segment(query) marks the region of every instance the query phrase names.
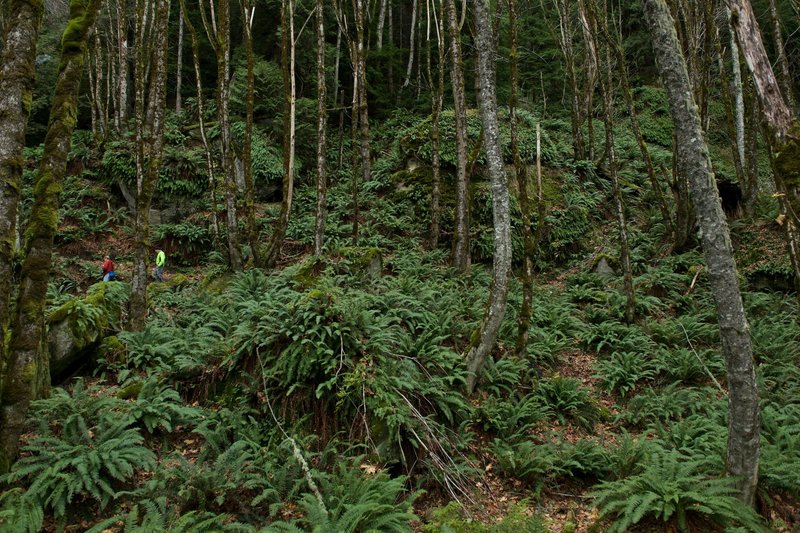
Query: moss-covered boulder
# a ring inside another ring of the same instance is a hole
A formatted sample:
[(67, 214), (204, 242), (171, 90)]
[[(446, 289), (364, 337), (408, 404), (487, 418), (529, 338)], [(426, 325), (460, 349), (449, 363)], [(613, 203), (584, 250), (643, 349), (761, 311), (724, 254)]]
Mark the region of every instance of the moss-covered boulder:
[(124, 306), (130, 291), (128, 284), (117, 282), (101, 282), (90, 287), (85, 297), (72, 299), (48, 314), (48, 331), (47, 342), (50, 359), (50, 369), (52, 382), (57, 382), (70, 370), (82, 364), (97, 345), (112, 331), (119, 327)]

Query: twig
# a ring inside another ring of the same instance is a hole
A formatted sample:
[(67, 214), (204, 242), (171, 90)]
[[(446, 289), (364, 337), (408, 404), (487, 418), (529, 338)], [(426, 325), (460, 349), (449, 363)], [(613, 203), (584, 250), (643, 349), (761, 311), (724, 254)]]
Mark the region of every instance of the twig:
[(688, 295), (693, 290), (701, 272), (702, 272), (704, 268), (701, 264), (698, 269), (694, 276), (689, 288), (686, 293), (685, 295)]
[(683, 331), (690, 348), (695, 356), (697, 358), (701, 365), (712, 380), (720, 391), (724, 393), (724, 390), (720, 384), (703, 361), (693, 346), (691, 341), (683, 325), (679, 321), (678, 324)]

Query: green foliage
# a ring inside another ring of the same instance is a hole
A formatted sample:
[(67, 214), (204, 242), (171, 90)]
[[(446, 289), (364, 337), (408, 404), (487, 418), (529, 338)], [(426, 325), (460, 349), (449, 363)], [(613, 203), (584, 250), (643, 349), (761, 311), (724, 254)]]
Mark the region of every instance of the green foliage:
[[(167, 385), (160, 383), (156, 377), (150, 377), (143, 382), (135, 400), (125, 407), (131, 424), (142, 424), (148, 432), (152, 434), (159, 428), (165, 432), (172, 432), (175, 425), (190, 423), (197, 420), (200, 412), (195, 408), (185, 405), (177, 391)], [(132, 387), (139, 384), (134, 383), (127, 386)]]
[(422, 531), (426, 533), (544, 533), (548, 531), (543, 518), (531, 513), (526, 501), (514, 505), (508, 510), (508, 514), (500, 521), (489, 524), (485, 524), (473, 518), (463, 518), (460, 505), (456, 502), (451, 502), (443, 507), (431, 509), (429, 523), (423, 526)]
[(536, 393), (544, 407), (563, 425), (569, 421), (586, 428), (592, 428), (601, 417), (601, 413), (595, 402), (591, 397), (589, 390), (583, 387), (577, 379), (556, 376), (552, 378), (540, 381)]
[(615, 391), (624, 397), (636, 387), (637, 383), (643, 380), (651, 380), (656, 374), (656, 366), (648, 357), (636, 352), (613, 352), (610, 358), (601, 360), (596, 365), (598, 376), (602, 382), (604, 388), (609, 392)]
[(752, 509), (740, 503), (735, 496), (736, 490), (729, 478), (710, 478), (701, 473), (699, 461), (687, 461), (676, 452), (665, 451), (651, 454), (642, 472), (620, 480), (601, 482), (595, 492), (597, 507), (602, 517), (610, 517), (612, 522), (610, 531), (621, 532), (645, 519), (651, 519), (675, 523), (681, 531), (688, 531), (697, 527), (704, 528), (703, 524), (732, 525), (741, 525), (752, 531), (759, 531), (763, 529), (758, 517)]
[(629, 400), (626, 410), (620, 414), (620, 418), (628, 423), (638, 425), (648, 422), (666, 422), (679, 419), (689, 414), (697, 414), (710, 413), (720, 409), (723, 403), (718, 399), (717, 389), (708, 387), (688, 387), (676, 382), (668, 385), (659, 390), (651, 388), (647, 388)]
[(90, 497), (99, 502), (103, 508), (118, 494), (113, 484), (129, 480), (137, 472), (154, 468), (157, 461), (153, 452), (143, 446), (143, 438), (137, 430), (130, 428), (109, 413), (101, 416), (98, 424), (89, 428), (65, 427), (59, 436), (46, 432), (30, 441), (23, 449), (27, 454), (15, 464), (10, 474), (4, 477), (5, 482), (26, 481), (30, 483), (26, 494), (43, 507), (51, 507), (57, 519), (65, 517), (71, 504), (81, 502)]
[(176, 259), (180, 262), (188, 263), (210, 248), (211, 242), (211, 235), (207, 227), (185, 220), (177, 224), (160, 224), (153, 227), (153, 241), (160, 243), (168, 249), (172, 250), (170, 257), (170, 262)]
[(36, 533), (41, 531), (44, 521), (44, 512), (42, 506), (37, 503), (28, 493), (19, 488), (11, 488), (4, 491), (0, 496), (0, 526), (5, 531), (12, 533)]
[(231, 521), (230, 515), (219, 515), (208, 512), (198, 511), (190, 511), (181, 515), (173, 506), (168, 505), (166, 497), (152, 499), (146, 499), (134, 504), (128, 513), (115, 516), (95, 524), (87, 533), (101, 533), (122, 524), (122, 533), (169, 533), (173, 532), (178, 533), (190, 531), (248, 532), (252, 530), (241, 523)]

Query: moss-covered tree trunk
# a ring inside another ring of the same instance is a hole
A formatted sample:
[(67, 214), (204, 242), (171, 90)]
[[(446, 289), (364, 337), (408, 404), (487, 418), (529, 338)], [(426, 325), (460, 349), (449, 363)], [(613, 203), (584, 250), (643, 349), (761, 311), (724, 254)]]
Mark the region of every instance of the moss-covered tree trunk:
[(7, 471), (17, 452), (19, 437), (23, 430), (29, 403), (46, 392), (50, 382), (48, 354), (45, 345), (45, 309), (47, 288), (52, 262), (53, 243), (59, 222), (58, 208), (72, 135), (77, 119), (77, 102), (86, 54), (87, 40), (102, 0), (71, 0), (69, 21), (62, 37), (61, 59), (51, 109), (43, 156), (38, 170), (34, 193), (35, 197), (23, 246), (24, 259), (20, 275), (19, 289), (10, 342), (8, 363), (5, 369), (0, 411), (0, 471)]
[[(166, 106), (166, 91), (168, 51), (168, 27), (170, 7), (170, 0), (157, 0), (151, 31), (145, 31), (147, 23), (146, 18), (142, 17), (139, 36), (151, 32), (151, 39), (137, 41), (137, 72), (136, 76), (137, 112), (138, 165), (142, 176), (137, 181), (136, 210), (134, 228), (134, 258), (130, 305), (130, 329), (135, 330), (143, 329), (147, 311), (148, 260), (153, 251), (150, 239), (150, 210), (162, 163), (164, 142), (164, 118)], [(152, 50), (151, 69), (148, 79), (144, 58), (148, 50)], [(148, 103), (143, 100), (148, 81), (150, 86)], [(146, 167), (144, 161), (145, 150), (147, 154)]]
[(5, 44), (0, 53), (0, 141), (0, 370), (4, 366), (6, 358), (6, 330), (10, 320), (9, 314), (12, 291), (12, 268), (15, 252), (17, 229), (17, 212), (23, 164), (23, 155), (26, 128), (30, 112), (35, 78), (36, 43), (43, 12), (42, 0), (8, 0), (8, 13), (1, 42)]
[(467, 391), (473, 393), (479, 373), (487, 357), (494, 347), (496, 337), (506, 309), (511, 259), (510, 213), (508, 186), (503, 162), (497, 115), (495, 70), (495, 44), (488, 0), (474, 0), (476, 35), (476, 42), (481, 89), (480, 108), (483, 127), (485, 133), (484, 144), (492, 192), (493, 212), (494, 247), (492, 283), (486, 310), (480, 329), (473, 337), (477, 341), (472, 344), (467, 356)]
[(246, 56), (247, 80), (246, 119), (242, 155), (244, 170), (245, 198), (245, 213), (247, 225), (247, 236), (251, 251), (251, 255), (254, 265), (261, 266), (261, 258), (258, 227), (256, 223), (255, 202), (255, 190), (252, 163), (252, 148), (255, 87), (254, 67), (255, 63), (253, 48), (253, 21), (255, 13), (255, 4), (250, 0), (241, 0), (241, 5), (243, 24), (243, 37)]
[(444, 0), (450, 43), (450, 72), (454, 104), (456, 153), (456, 194), (455, 223), (452, 252), (452, 262), (454, 267), (463, 271), (469, 269), (470, 259), (469, 216), (469, 198), (467, 166), (468, 161), (466, 101), (463, 64), (462, 60), (460, 27), (456, 18), (456, 11), (454, 0)]
[(282, 64), (284, 87), (283, 157), (284, 161), (284, 171), (281, 209), (265, 256), (265, 265), (270, 268), (274, 267), (279, 259), (288, 226), (293, 203), (294, 187), (296, 96), (294, 30), (294, 0), (283, 0), (281, 12), (282, 44)]
[(728, 423), (727, 472), (735, 477), (742, 501), (749, 505), (753, 504), (758, 477), (759, 437), (759, 408), (749, 331), (743, 307), (727, 224), (723, 213), (697, 108), (693, 98), (685, 62), (675, 32), (673, 20), (663, 0), (645, 0), (645, 12), (653, 43), (657, 66), (666, 90), (677, 136), (677, 143), (681, 161), (687, 175), (700, 229), (701, 239), (716, 307), (723, 353), (725, 358), (728, 378)]
[[(324, 242), (325, 225), (327, 216), (327, 177), (326, 158), (327, 144), (326, 140), (327, 118), (327, 93), (325, 59), (325, 50), (324, 0), (316, 0), (316, 19), (317, 59), (316, 64), (317, 86), (317, 159), (316, 202), (314, 243), (314, 252), (317, 256), (322, 254)], [(382, 9), (386, 7), (384, 2)]]

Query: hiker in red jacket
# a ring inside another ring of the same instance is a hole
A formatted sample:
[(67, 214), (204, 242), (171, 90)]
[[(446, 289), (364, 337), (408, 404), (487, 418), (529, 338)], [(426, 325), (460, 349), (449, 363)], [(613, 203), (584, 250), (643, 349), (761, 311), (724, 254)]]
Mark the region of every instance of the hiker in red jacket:
[(106, 255), (103, 262), (102, 266), (103, 276), (103, 281), (111, 281), (115, 279), (114, 262), (110, 258), (110, 256)]

